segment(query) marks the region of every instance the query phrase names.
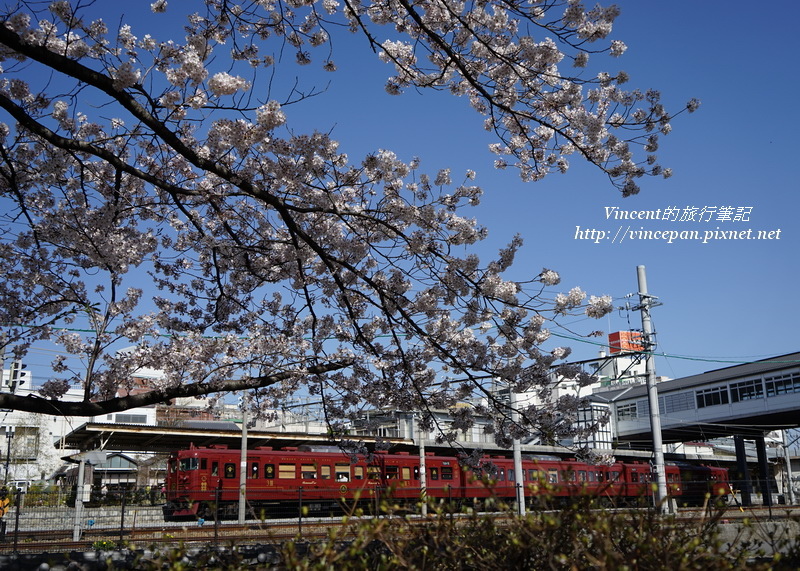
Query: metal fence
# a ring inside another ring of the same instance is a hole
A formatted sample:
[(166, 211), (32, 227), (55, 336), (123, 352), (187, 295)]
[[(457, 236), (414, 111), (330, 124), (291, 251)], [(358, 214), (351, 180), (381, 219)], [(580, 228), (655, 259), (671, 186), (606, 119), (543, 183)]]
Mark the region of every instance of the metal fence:
[[(169, 505), (160, 488), (131, 489), (108, 491), (87, 488), (79, 499), (74, 490), (40, 489), (13, 492), (4, 501), (0, 493), (0, 554), (117, 547), (141, 549), (151, 546), (199, 543), (214, 546), (278, 543), (289, 539), (312, 540), (325, 537), (334, 526), (340, 538), (346, 538), (350, 530), (342, 524), (342, 515), (348, 515), (348, 525), (355, 525), (360, 518), (378, 515), (420, 515), (434, 509), (448, 513), (508, 507), (513, 503), (514, 490), (511, 485), (482, 491), (480, 498), (473, 498), (477, 491), (451, 487), (428, 489), (427, 503), (420, 502), (420, 488), (387, 488), (368, 484), (362, 490), (354, 490), (344, 485), (337, 488), (248, 489), (243, 508), (245, 519), (240, 521), (239, 489), (207, 489), (183, 492), (191, 500)], [(557, 507), (561, 498), (527, 494), (526, 503), (540, 508)], [(652, 498), (642, 496), (640, 505), (651, 505)], [(576, 488), (572, 493), (579, 495), (587, 491)]]
[[(99, 549), (123, 546), (141, 549), (149, 546), (196, 542), (218, 546), (276, 542), (292, 539), (312, 540), (326, 536), (332, 525), (342, 531), (342, 516), (348, 514), (350, 523), (357, 523), (362, 513), (366, 518), (382, 512), (379, 504), (384, 497), (380, 490), (365, 490), (363, 496), (343, 498), (335, 489), (328, 494), (301, 489), (270, 492), (261, 491), (248, 496), (245, 505), (245, 522), (238, 521), (238, 491), (215, 491), (193, 495), (207, 499), (199, 503), (195, 514), (177, 518), (165, 518), (164, 511), (166, 500), (160, 491), (146, 489), (84, 494), (86, 502), (76, 501), (75, 493), (58, 490), (42, 490), (18, 491), (9, 495), (7, 505), (0, 509), (0, 554), (85, 549)], [(400, 513), (406, 514), (419, 509), (418, 490), (408, 489)], [(444, 504), (448, 501), (445, 497), (437, 499)]]

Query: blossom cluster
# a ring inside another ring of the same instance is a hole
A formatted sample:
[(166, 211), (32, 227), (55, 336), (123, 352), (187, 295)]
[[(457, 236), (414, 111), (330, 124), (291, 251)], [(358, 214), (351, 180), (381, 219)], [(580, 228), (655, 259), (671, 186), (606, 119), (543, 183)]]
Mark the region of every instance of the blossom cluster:
[[(300, 92), (293, 83), (283, 98), (269, 77), (277, 65), (273, 47), (293, 51), (299, 63), (310, 63), (340, 27), (365, 31), (379, 58), (395, 68), (388, 88), (397, 94), (410, 87), (444, 89), (468, 99), (498, 138), (492, 149), (501, 167), (513, 162), (526, 180), (536, 181), (553, 171), (567, 172), (571, 155), (582, 155), (607, 172), (626, 193), (636, 191), (634, 179), (657, 170), (657, 162), (637, 159), (638, 134), (652, 155), (672, 119), (655, 92), (623, 91), (624, 75), (592, 74), (572, 76), (561, 70), (569, 64), (589, 65), (586, 44), (617, 57), (625, 53), (624, 43), (609, 39), (617, 10), (597, 7), (587, 11), (579, 2), (466, 4), (443, 0), (408, 7), (381, 0), (360, 4), (310, 0), (206, 3), (206, 9), (188, 15), (173, 39), (159, 39), (127, 25), (111, 28), (80, 4), (60, 0), (41, 10), (37, 3), (21, 4), (0, 27), (2, 141), (0, 188), (4, 205), (0, 246), (0, 321), (34, 324), (9, 330), (19, 351), (44, 338), (89, 364), (81, 374), (59, 359), (42, 395), (54, 399), (76, 381), (83, 385), (87, 403), (108, 400), (144, 366), (164, 372), (154, 388), (166, 399), (190, 386), (208, 392), (245, 389), (262, 412), (274, 408), (299, 391), (322, 396), (329, 418), (352, 416), (366, 405), (411, 410), (453, 408), (456, 429), (465, 429), (482, 409), (497, 414), (496, 432), (499, 442), (537, 427), (566, 435), (570, 429), (562, 421), (579, 403), (572, 400), (522, 409), (522, 420), (510, 423), (500, 398), (486, 403), (487, 383), (497, 381), (547, 397), (550, 369), (570, 353), (565, 349), (545, 350), (552, 318), (579, 310), (596, 319), (613, 309), (610, 297), (589, 296), (577, 287), (548, 301), (546, 290), (561, 283), (557, 272), (546, 268), (523, 283), (506, 277), (524, 241), (516, 236), (493, 257), (480, 258), (475, 247), (488, 233), (468, 212), (483, 196), (473, 171), (460, 173), (446, 167), (424, 173), (420, 159), (405, 161), (386, 148), (352, 159), (326, 131), (305, 133), (290, 122), (290, 105)], [(378, 45), (373, 30), (390, 23), (397, 34)], [(151, 3), (153, 18), (176, 8), (161, 0)], [(35, 77), (52, 78), (51, 82), (36, 86)], [(328, 53), (322, 67), (336, 68)]]

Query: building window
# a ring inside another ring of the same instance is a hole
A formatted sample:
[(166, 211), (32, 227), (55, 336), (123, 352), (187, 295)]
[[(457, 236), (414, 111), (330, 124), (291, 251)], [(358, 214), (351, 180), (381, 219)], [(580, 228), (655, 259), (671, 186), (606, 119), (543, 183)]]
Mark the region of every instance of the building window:
[(729, 404), (729, 399), (728, 388), (725, 386), (695, 391), (697, 408), (703, 408), (716, 405)]
[[(17, 460), (22, 460), (33, 461), (37, 460), (40, 454), (40, 432), (39, 427), (23, 426), (17, 426), (15, 430), (11, 451), (11, 455)], [(5, 449), (3, 453), (5, 456)]]
[(769, 397), (800, 392), (800, 373), (791, 373), (782, 375), (764, 378), (766, 390), (766, 396)]
[(637, 418), (637, 407), (636, 403), (621, 405), (617, 407), (617, 421), (633, 420)]
[(115, 419), (116, 423), (127, 424), (147, 424), (147, 416), (140, 414), (116, 414)]
[(692, 398), (692, 392), (685, 392), (664, 395), (663, 400), (663, 408), (665, 414), (673, 413), (686, 410), (690, 410), (694, 408), (694, 403), (695, 399)]
[(762, 398), (764, 394), (763, 385), (761, 379), (754, 379), (752, 380), (744, 381), (730, 384), (731, 402), (737, 402), (761, 398)]

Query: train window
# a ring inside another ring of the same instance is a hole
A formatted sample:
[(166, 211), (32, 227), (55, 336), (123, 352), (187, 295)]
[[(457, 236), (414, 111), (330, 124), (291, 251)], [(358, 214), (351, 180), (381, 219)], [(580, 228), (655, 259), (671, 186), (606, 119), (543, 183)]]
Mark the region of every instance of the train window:
[(274, 479), (275, 477), (275, 468), (274, 464), (265, 464), (264, 467), (264, 478), (269, 479)]
[(218, 476), (219, 474), (219, 466), (218, 462), (214, 461), (216, 462), (212, 462), (211, 473), (212, 476)]
[(367, 475), (369, 480), (380, 480), (380, 467), (376, 466), (367, 466)]
[(414, 480), (419, 480), (420, 476), (420, 471), (419, 466), (415, 465), (414, 468)]
[(296, 478), (296, 466), (293, 464), (279, 464), (278, 471), (278, 479), (292, 479)]
[(201, 458), (200, 461), (200, 469), (203, 470), (207, 470), (207, 459), (205, 458)]
[(620, 480), (620, 475), (621, 473), (617, 471), (613, 471), (608, 473), (608, 480), (612, 482), (616, 482)]
[(348, 482), (350, 479), (350, 464), (337, 464), (335, 467), (335, 478), (337, 482)]
[(304, 479), (316, 479), (317, 475), (315, 466), (306, 464), (301, 466), (301, 477)]
[(404, 480), (410, 480), (411, 478), (411, 469), (408, 467), (402, 467), (401, 470), (401, 478)]
[(588, 474), (588, 478), (589, 482), (595, 482), (597, 481), (596, 474), (594, 471), (589, 471)]
[(548, 471), (548, 482), (551, 483), (558, 483), (558, 471), (555, 469), (551, 469), (549, 470)]
[(636, 483), (640, 482), (639, 481), (639, 475), (636, 471), (632, 471), (631, 474), (631, 482)]
[(194, 470), (198, 469), (199, 464), (197, 458), (185, 458), (180, 461), (180, 469), (185, 471), (190, 470)]
[(251, 462), (250, 470), (248, 473), (247, 478), (250, 479), (257, 479), (259, 476), (259, 463), (257, 462)]
[(236, 464), (232, 463), (226, 463), (224, 467), (224, 477), (229, 479), (236, 477)]
[(324, 465), (319, 467), (320, 476), (322, 480), (327, 480), (331, 479), (331, 467), (328, 465)]
[(576, 474), (574, 471), (571, 470), (562, 472), (562, 481), (571, 482), (575, 482), (576, 480)]
[(364, 468), (361, 466), (355, 466), (353, 470), (353, 475), (354, 479), (359, 480), (363, 480), (364, 478)]
[(535, 481), (539, 480), (540, 476), (539, 471), (535, 469), (530, 469), (529, 472), (529, 478), (531, 481)]
[(396, 466), (386, 466), (385, 471), (386, 469), (386, 478), (389, 479), (398, 479), (399, 475), (399, 468)]
[(508, 473), (508, 477), (509, 481), (515, 481), (515, 472), (513, 469), (509, 469)]
[(586, 471), (582, 470), (578, 471), (578, 480), (581, 482), (585, 482), (586, 480)]

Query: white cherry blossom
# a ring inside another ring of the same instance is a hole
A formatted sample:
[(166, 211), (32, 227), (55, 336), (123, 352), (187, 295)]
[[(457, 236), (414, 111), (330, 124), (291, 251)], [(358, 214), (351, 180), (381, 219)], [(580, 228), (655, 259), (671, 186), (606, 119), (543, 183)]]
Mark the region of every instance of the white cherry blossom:
[[(154, 23), (113, 25), (104, 2), (21, 2), (9, 7), (0, 28), (0, 273), (0, 321), (6, 326), (7, 352), (22, 357), (36, 343), (47, 340), (86, 363), (83, 370), (72, 370), (69, 358), (56, 359), (40, 400), (0, 393), (0, 407), (90, 416), (178, 397), (249, 390), (260, 412), (302, 391), (323, 397), (329, 418), (344, 418), (369, 405), (408, 410), (452, 407), (459, 426), (469, 426), (474, 411), (497, 414), (497, 441), (553, 423), (557, 406), (567, 413), (577, 405), (568, 399), (522, 414), (520, 422), (509, 426), (502, 401), (456, 409), (460, 400), (488, 395), (487, 383), (497, 381), (546, 394), (550, 371), (569, 351), (542, 349), (560, 315), (578, 313), (600, 318), (612, 309), (611, 298), (587, 296), (579, 287), (553, 295), (561, 277), (549, 268), (518, 282), (506, 276), (523, 241), (517, 236), (491, 259), (477, 257), (475, 247), (488, 233), (469, 211), (483, 196), (473, 170), (462, 173), (415, 158), (406, 163), (387, 148), (355, 158), (328, 134), (299, 128), (291, 106), (325, 100), (271, 80), (294, 61), (333, 71), (339, 33), (363, 33), (365, 55), (387, 63), (387, 91), (438, 89), (463, 98), (484, 118), (497, 168), (516, 168), (524, 181), (538, 181), (583, 157), (607, 175), (616, 192), (634, 194), (643, 176), (670, 176), (652, 154), (675, 121), (656, 90), (622, 89), (628, 75), (596, 69), (605, 55), (624, 56), (625, 43), (611, 37), (618, 10), (612, 6), (586, 9), (580, 1), (465, 3), (443, 0), (419, 4), (317, 0), (210, 1), (184, 17), (162, 0), (150, 4)], [(165, 372), (152, 391), (123, 401), (115, 396), (142, 366)], [(73, 404), (56, 400), (74, 382), (84, 387), (84, 400)]]

